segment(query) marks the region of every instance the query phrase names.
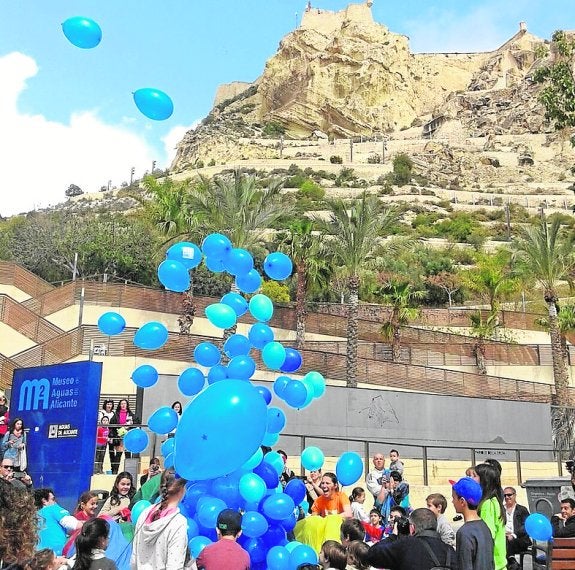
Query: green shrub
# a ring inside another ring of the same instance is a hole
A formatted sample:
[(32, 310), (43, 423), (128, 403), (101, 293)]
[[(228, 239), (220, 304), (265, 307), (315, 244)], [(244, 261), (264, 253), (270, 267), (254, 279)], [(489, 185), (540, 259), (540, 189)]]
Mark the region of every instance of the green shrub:
[(409, 183), (411, 180), (412, 171), (413, 167), (413, 163), (407, 155), (402, 153), (394, 157), (393, 162), (393, 167), (394, 183), (399, 186), (402, 186)]
[(215, 160), (213, 157), (208, 163), (207, 165), (208, 167), (213, 166), (217, 165), (216, 164)]
[(342, 164), (343, 162), (343, 160), (341, 156), (336, 155), (332, 155), (330, 158), (330, 163), (333, 164)]
[(325, 196), (325, 190), (318, 184), (314, 181), (310, 179), (306, 179), (299, 187), (298, 197), (304, 197), (315, 201), (322, 200)]
[(262, 294), (267, 296), (275, 303), (290, 303), (289, 287), (276, 281), (272, 280), (264, 280), (261, 289)]
[(264, 124), (263, 133), (264, 136), (272, 138), (278, 137), (285, 134), (286, 130), (285, 126), (280, 123), (276, 121), (271, 121)]

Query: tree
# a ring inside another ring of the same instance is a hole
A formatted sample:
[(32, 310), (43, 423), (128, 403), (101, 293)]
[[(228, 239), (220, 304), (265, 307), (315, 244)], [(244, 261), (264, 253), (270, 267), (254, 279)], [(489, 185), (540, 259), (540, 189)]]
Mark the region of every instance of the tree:
[(307, 312), (307, 298), (312, 290), (325, 286), (329, 280), (332, 268), (325, 254), (325, 247), (320, 236), (314, 233), (314, 225), (312, 219), (302, 218), (289, 224), (287, 231), (279, 236), (280, 241), (279, 248), (290, 256), (295, 267), (296, 291), (296, 348), (302, 348), (305, 341), (305, 336)]
[(383, 337), (387, 340), (391, 342), (392, 354), (392, 360), (399, 360), (401, 347), (401, 327), (420, 316), (421, 310), (415, 305), (426, 296), (426, 291), (414, 289), (411, 283), (400, 278), (393, 277), (385, 281), (379, 291), (380, 296), (383, 303), (390, 306), (391, 310), (387, 319), (383, 324), (380, 330)]
[(74, 197), (80, 195), (84, 193), (82, 189), (78, 186), (74, 184), (70, 184), (70, 185), (65, 192), (65, 196), (70, 197)]
[(333, 255), (334, 261), (344, 267), (346, 273), (349, 296), (348, 303), (346, 365), (346, 382), (348, 387), (357, 387), (357, 378), (358, 305), (359, 301), (360, 271), (362, 266), (372, 255), (378, 244), (378, 239), (391, 225), (396, 219), (396, 212), (392, 209), (382, 209), (377, 197), (367, 195), (364, 190), (361, 197), (352, 201), (348, 206), (342, 199), (327, 200), (328, 220), (322, 224), (328, 237), (326, 243)]
[(461, 280), (458, 275), (447, 271), (442, 271), (439, 273), (430, 275), (426, 278), (426, 282), (430, 285), (438, 288), (444, 291), (448, 298), (449, 307), (453, 306), (453, 295), (461, 289)]
[(485, 320), (480, 309), (475, 313), (471, 314), (470, 318), (471, 326), (471, 334), (476, 340), (473, 345), (472, 350), (480, 374), (487, 375), (487, 370), (485, 362), (485, 340), (493, 337), (498, 325), (497, 314), (490, 313)]
[[(564, 360), (567, 367), (569, 364), (569, 358), (566, 335), (571, 332), (575, 331), (575, 305), (569, 304), (560, 307), (557, 316), (559, 331), (560, 334)], [(549, 331), (549, 320), (545, 316), (540, 318), (536, 319), (536, 323)]]
[(548, 309), (548, 325), (551, 343), (555, 392), (554, 403), (565, 406), (569, 403), (569, 393), (568, 389), (569, 377), (568, 371), (564, 360), (558, 318), (558, 287), (562, 281), (569, 281), (575, 266), (575, 255), (573, 249), (573, 236), (561, 227), (560, 219), (556, 218), (550, 223), (545, 219), (541, 219), (537, 224), (523, 229), (522, 236), (515, 244), (514, 256), (522, 273), (535, 280), (543, 290), (543, 296)]

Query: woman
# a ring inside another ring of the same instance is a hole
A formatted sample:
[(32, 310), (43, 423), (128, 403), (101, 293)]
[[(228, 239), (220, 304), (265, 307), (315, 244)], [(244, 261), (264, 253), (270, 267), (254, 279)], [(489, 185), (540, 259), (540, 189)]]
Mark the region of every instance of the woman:
[(38, 541), (37, 524), (37, 516), (32, 496), (30, 493), (20, 491), (8, 481), (0, 478), (0, 561), (6, 566), (15, 563), (21, 563), (32, 558)]
[(38, 510), (39, 530), (39, 538), (38, 549), (48, 548), (54, 551), (56, 555), (60, 556), (67, 541), (67, 534), (81, 528), (83, 523), (73, 516), (65, 509), (57, 504), (53, 490), (49, 488), (39, 488), (34, 491), (34, 499), (35, 505)]
[(150, 465), (148, 469), (145, 470), (143, 475), (140, 478), (140, 486), (144, 485), (148, 481), (152, 478), (156, 476), (161, 474), (162, 470), (161, 469), (160, 459), (156, 457), (152, 457), (150, 461)]
[(122, 472), (117, 475), (112, 489), (108, 498), (100, 510), (100, 515), (106, 515), (117, 522), (129, 520), (130, 515), (129, 510), (130, 502), (136, 491), (131, 473), (127, 472)]
[(116, 564), (104, 555), (109, 543), (110, 525), (105, 519), (100, 518), (96, 518), (85, 523), (75, 542), (76, 550), (76, 556), (73, 568), (76, 570), (117, 570)]
[[(180, 401), (175, 401), (171, 406), (171, 407), (178, 415), (178, 422), (180, 418), (181, 417), (183, 409)], [(168, 434), (168, 438), (172, 438), (175, 437), (176, 428), (175, 428)]]
[(178, 505), (185, 493), (186, 479), (176, 478), (173, 469), (166, 469), (161, 476), (161, 502), (145, 509), (139, 517), (135, 529), (131, 562), (131, 568), (139, 570), (158, 570), (168, 568), (185, 568), (187, 560), (187, 520), (180, 512)]
[(333, 514), (339, 514), (346, 518), (353, 518), (349, 500), (345, 494), (339, 490), (339, 484), (335, 473), (327, 472), (322, 477), (320, 486), (323, 494), (315, 500), (312, 507), (312, 515), (318, 515), (324, 517)]
[(506, 513), (503, 503), (503, 494), (501, 486), (500, 474), (496, 468), (487, 463), (476, 465), (475, 470), (479, 478), (479, 482), (482, 489), (482, 497), (477, 509), (479, 515), (489, 528), (494, 541), (494, 556), (495, 570), (505, 570), (507, 566), (506, 551), (506, 533), (505, 529), (506, 521)]
[[(113, 451), (110, 456), (112, 473), (117, 474), (124, 449), (122, 439), (127, 430), (124, 426), (131, 426), (134, 422), (134, 413), (130, 410), (128, 400), (123, 398), (118, 403), (118, 405), (110, 421), (112, 425), (110, 433), (112, 439)], [(126, 457), (131, 457), (130, 453), (126, 453)]]
[(27, 466), (26, 441), (26, 434), (22, 418), (16, 417), (10, 424), (8, 431), (4, 436), (2, 440), (2, 450), (4, 458), (12, 459), (15, 472), (20, 472), (25, 470)]
[[(0, 436), (3, 437), (6, 433), (8, 428), (9, 420), (9, 410), (6, 396), (5, 396), (4, 392), (0, 391)], [(1, 451), (0, 453), (0, 459), (1, 457)]]
[[(114, 401), (110, 399), (105, 399), (102, 405), (102, 409), (99, 411), (98, 418), (98, 425), (103, 423), (102, 419), (106, 416), (108, 424), (112, 423), (112, 419), (114, 415)], [(107, 442), (108, 451), (111, 465), (114, 454), (114, 446), (111, 436)], [(103, 458), (102, 461), (103, 464)]]

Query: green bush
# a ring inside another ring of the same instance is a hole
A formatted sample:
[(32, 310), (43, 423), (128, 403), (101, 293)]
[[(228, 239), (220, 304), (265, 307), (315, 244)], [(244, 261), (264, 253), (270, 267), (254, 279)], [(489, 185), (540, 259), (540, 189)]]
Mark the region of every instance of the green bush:
[(216, 164), (216, 162), (214, 158), (212, 158), (208, 163), (207, 165), (208, 167), (213, 166), (217, 165)]
[(394, 157), (393, 162), (393, 166), (394, 184), (401, 186), (408, 184), (411, 180), (412, 175), (413, 163), (411, 159), (407, 155), (402, 153)]
[(289, 287), (287, 285), (281, 284), (276, 281), (270, 280), (264, 280), (261, 288), (261, 292), (268, 297), (275, 303), (290, 303)]
[(342, 164), (343, 162), (343, 160), (341, 156), (336, 155), (332, 155), (330, 158), (330, 163), (333, 164)]
[(318, 184), (314, 181), (310, 179), (306, 179), (300, 186), (299, 189), (298, 196), (307, 198), (314, 201), (322, 200), (325, 196), (325, 190)]
[(271, 121), (264, 124), (263, 133), (264, 136), (273, 138), (278, 137), (285, 134), (286, 130), (285, 126), (280, 123), (276, 121)]

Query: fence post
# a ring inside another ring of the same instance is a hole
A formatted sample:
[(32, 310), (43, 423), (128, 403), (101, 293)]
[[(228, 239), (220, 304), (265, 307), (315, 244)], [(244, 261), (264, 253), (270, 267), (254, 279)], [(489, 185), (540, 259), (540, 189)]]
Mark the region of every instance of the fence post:
[(428, 467), (427, 460), (428, 462), (427, 452), (427, 448), (426, 446), (422, 446), (422, 450), (423, 472), (423, 482), (425, 486), (428, 486), (429, 482), (428, 471)]
[(370, 450), (369, 441), (365, 440), (367, 441), (364, 441), (364, 455), (365, 475), (367, 475), (369, 471)]
[(522, 484), (522, 480), (521, 459), (521, 453), (519, 449), (516, 449), (516, 469), (518, 486)]

